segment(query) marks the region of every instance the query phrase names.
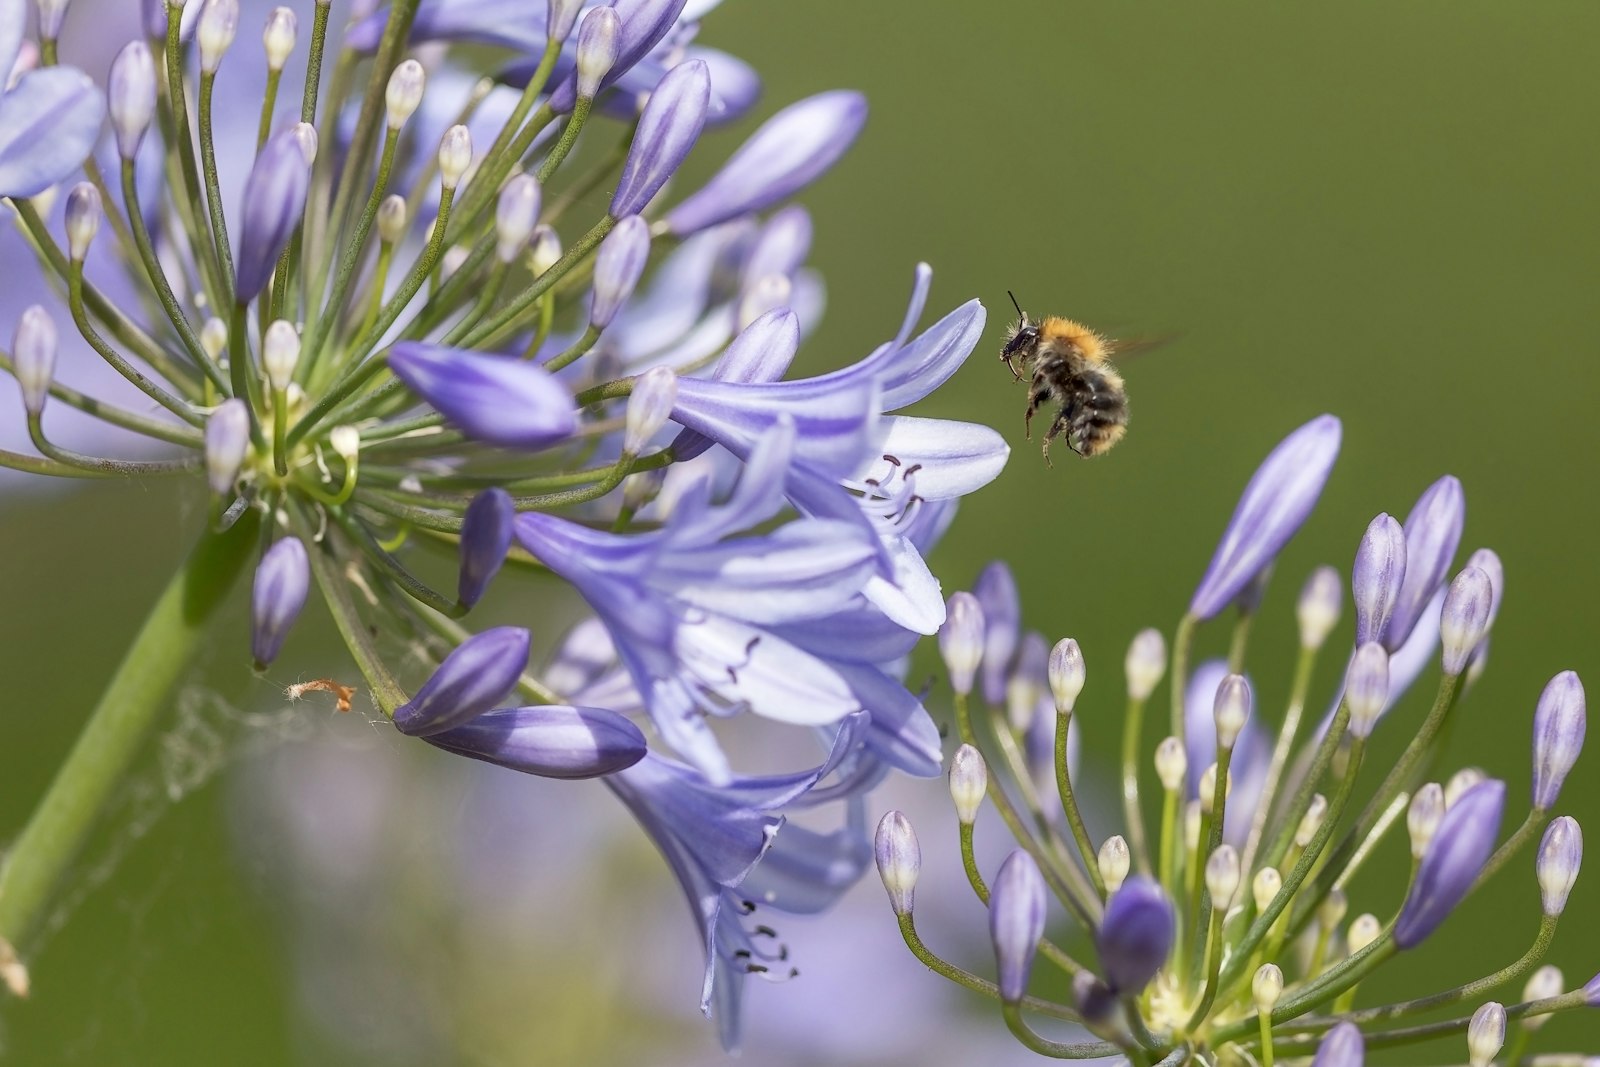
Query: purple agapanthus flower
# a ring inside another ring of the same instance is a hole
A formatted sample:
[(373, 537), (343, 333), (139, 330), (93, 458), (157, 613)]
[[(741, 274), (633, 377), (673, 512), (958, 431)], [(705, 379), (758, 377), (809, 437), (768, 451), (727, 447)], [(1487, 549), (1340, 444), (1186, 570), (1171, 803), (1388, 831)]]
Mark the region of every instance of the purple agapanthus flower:
[(83, 72), (67, 67), (35, 68), (36, 52), (24, 50), (28, 6), (26, 0), (0, 0), (0, 197), (32, 197), (74, 173), (90, 153), (100, 133), (105, 103), (91, 80)]

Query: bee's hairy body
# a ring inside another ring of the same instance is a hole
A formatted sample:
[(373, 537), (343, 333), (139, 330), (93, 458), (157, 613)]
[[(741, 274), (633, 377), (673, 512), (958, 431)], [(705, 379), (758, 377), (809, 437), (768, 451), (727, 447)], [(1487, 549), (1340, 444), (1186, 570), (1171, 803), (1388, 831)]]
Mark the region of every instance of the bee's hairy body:
[(1047, 464), (1051, 440), (1064, 436), (1069, 447), (1087, 458), (1107, 452), (1125, 435), (1129, 412), (1124, 380), (1110, 364), (1111, 346), (1107, 340), (1078, 322), (1059, 317), (1047, 317), (1035, 324), (1024, 314), (1009, 331), (1000, 357), (1020, 381), (1031, 370), (1025, 428), (1031, 438), (1031, 421), (1038, 408), (1052, 404), (1057, 410), (1044, 437), (1042, 448)]

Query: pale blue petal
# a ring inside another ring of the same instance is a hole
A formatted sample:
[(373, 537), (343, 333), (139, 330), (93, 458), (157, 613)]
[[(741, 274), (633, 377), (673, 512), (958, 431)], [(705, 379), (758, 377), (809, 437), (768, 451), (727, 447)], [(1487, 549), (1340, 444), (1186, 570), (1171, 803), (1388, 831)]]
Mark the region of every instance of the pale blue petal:
[(71, 68), (57, 67), (31, 71), (22, 77), (14, 89), (0, 97), (0, 196), (32, 197), (76, 172), (92, 150), (98, 136), (104, 112), (104, 101), (92, 81), (85, 74)]

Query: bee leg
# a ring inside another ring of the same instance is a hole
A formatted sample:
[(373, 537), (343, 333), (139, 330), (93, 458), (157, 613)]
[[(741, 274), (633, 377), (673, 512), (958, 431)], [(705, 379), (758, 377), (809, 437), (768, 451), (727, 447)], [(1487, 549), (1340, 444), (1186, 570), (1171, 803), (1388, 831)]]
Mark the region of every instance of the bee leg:
[[(1070, 427), (1065, 412), (1057, 415), (1044, 437), (1042, 451), (1047, 466), (1054, 466), (1049, 457), (1049, 449), (1051, 441), (1060, 436)], [(1077, 448), (1073, 445), (1070, 435), (1066, 439), (1069, 447), (1076, 452)]]

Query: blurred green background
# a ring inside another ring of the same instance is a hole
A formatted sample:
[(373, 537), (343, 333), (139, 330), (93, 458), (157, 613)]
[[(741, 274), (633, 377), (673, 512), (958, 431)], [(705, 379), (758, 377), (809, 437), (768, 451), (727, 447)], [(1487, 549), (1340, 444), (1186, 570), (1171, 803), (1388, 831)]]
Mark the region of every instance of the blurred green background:
[[(851, 85), (869, 93), (873, 118), (847, 161), (803, 197), (817, 223), (814, 257), (831, 294), (826, 319), (801, 355), (805, 372), (850, 363), (894, 331), (917, 260), (935, 265), (934, 315), (976, 294), (990, 309), (990, 327), (972, 361), (918, 413), (988, 422), (1013, 438), (1014, 455), (1002, 478), (972, 499), (932, 561), (948, 589), (964, 587), (991, 557), (1012, 562), (1032, 627), (1082, 642), (1092, 679), (1081, 712), (1087, 776), (1109, 783), (1123, 647), (1140, 626), (1172, 629), (1253, 466), (1284, 433), (1324, 410), (1344, 419), (1344, 452), (1316, 514), (1281, 559), (1249, 661), (1264, 715), (1276, 719), (1288, 678), (1293, 598), (1306, 572), (1326, 561), (1346, 572), (1362, 529), (1379, 510), (1404, 515), (1422, 488), (1447, 471), (1464, 482), (1469, 512), (1463, 551), (1491, 545), (1505, 561), (1508, 588), (1487, 672), (1463, 706), (1446, 765), (1479, 765), (1510, 783), (1509, 824), (1526, 792), (1531, 711), (1545, 680), (1565, 667), (1595, 678), (1600, 592), (1594, 559), (1600, 346), (1595, 286), (1600, 276), (1600, 7), (1590, 3), (1096, 4), (1055, 0), (925, 0), (915, 5), (837, 0), (731, 0), (707, 19), (702, 40), (748, 59), (767, 80), (761, 116), (818, 89)], [(36, 961), (34, 999), (0, 1010), (0, 1051), (29, 1064), (412, 1063), (398, 1052), (363, 1057), (308, 1022), (287, 935), (291, 906), (269, 872), (278, 857), (239, 840), (240, 771), (230, 769), (169, 809), (135, 842), (136, 796), (97, 853), (126, 851), (117, 864), (90, 859), (75, 888), (88, 891)], [(8, 498), (0, 522), (0, 667), (8, 728), (0, 750), (0, 835), (19, 827), (201, 516), (197, 501), (155, 484)], [(528, 902), (527, 923), (559, 926), (584, 945), (507, 1005), (524, 1044), (479, 1025), (460, 1041), (460, 1064), (715, 1062), (715, 1037), (692, 1013), (698, 986), (692, 931), (664, 870), (625, 827), (610, 841), (604, 906), (552, 909)], [(995, 360), (1010, 287), (1032, 313), (1064, 313), (1122, 335), (1176, 333), (1180, 339), (1126, 369), (1134, 416), (1127, 441), (1106, 458), (1082, 463), (1061, 448), (1053, 470), (1021, 436), (1022, 391)], [(1409, 995), (1483, 974), (1519, 956), (1536, 928), (1537, 895), (1527, 854), (1412, 958), (1385, 968), (1367, 995)], [(1551, 958), (1579, 985), (1600, 965), (1594, 873), (1582, 877)], [(644, 915), (678, 925), (675, 1000), (642, 996), (630, 946)], [(242, 626), (220, 634), (202, 682), (239, 708), (279, 707), (273, 683), (245, 679)], [(759, 1016), (788, 991), (758, 997), (747, 1061), (894, 1063), (893, 1053), (838, 1054), (789, 1032), (763, 1031)], [(1359, 884), (1351, 906), (1384, 914), (1399, 901), (1404, 847), (1397, 843)], [(289, 659), (308, 676), (341, 670), (325, 618), (297, 633)], [(1554, 1020), (1536, 1049), (1600, 1050), (1596, 1016)], [(1560, 809), (1584, 818), (1600, 809), (1591, 750), (1564, 792)], [(692, 189), (755, 121), (707, 139), (680, 186)], [(341, 990), (379, 1023), (416, 1010), (383, 988)], [(1377, 758), (1397, 751), (1426, 698), (1408, 700), (1380, 734)], [(997, 1036), (999, 1021), (962, 997), (940, 1024)], [(1380, 1056), (1378, 1062), (1460, 1063), (1463, 1049), (1451, 1041)], [(382, 906), (365, 894), (292, 904), (358, 911)], [(935, 983), (907, 957), (886, 973), (893, 983)], [(937, 782), (901, 786), (893, 796), (938, 801)], [(549, 813), (571, 793), (545, 789), (531, 794)], [(892, 922), (871, 884), (860, 888), (884, 926)], [(885, 1013), (890, 1029), (936, 1025)], [(1203, 632), (1204, 648), (1222, 648), (1221, 628)], [(949, 824), (923, 832), (947, 846)], [(415, 756), (380, 744), (380, 758)]]

